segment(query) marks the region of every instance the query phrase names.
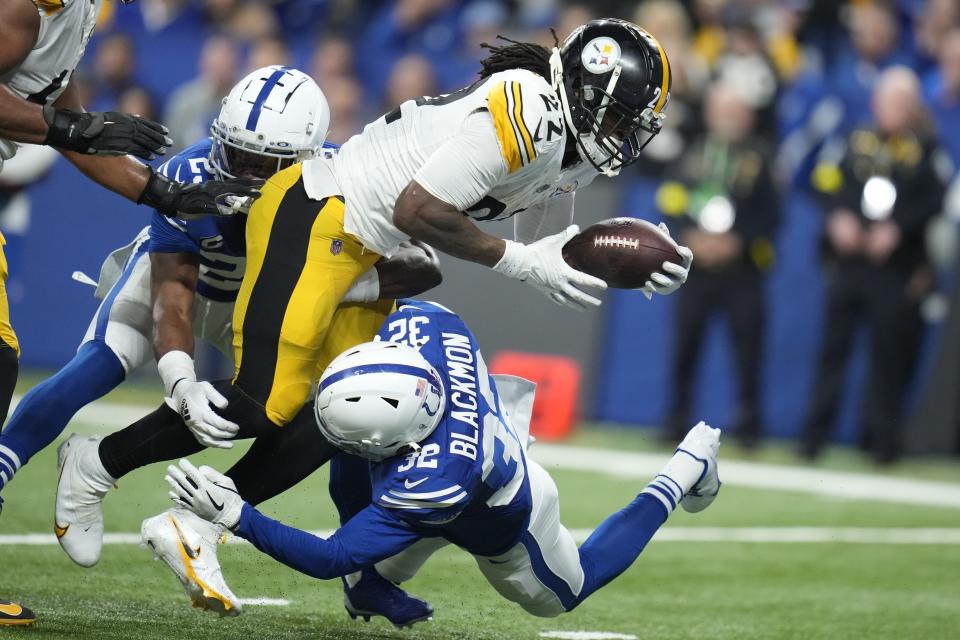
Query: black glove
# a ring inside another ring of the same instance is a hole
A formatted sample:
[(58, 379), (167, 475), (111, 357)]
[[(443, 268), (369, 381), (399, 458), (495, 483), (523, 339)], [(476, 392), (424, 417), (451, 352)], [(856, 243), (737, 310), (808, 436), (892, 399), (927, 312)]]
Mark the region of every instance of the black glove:
[(138, 204), (145, 204), (155, 209), (165, 216), (182, 218), (206, 215), (229, 215), (237, 213), (246, 213), (253, 200), (260, 196), (259, 188), (265, 181), (247, 179), (211, 180), (201, 183), (193, 183), (185, 184), (174, 181), (154, 171), (138, 200)]
[(131, 114), (119, 112), (76, 112), (52, 107), (48, 105), (43, 107), (43, 117), (49, 128), (44, 144), (62, 149), (90, 155), (117, 156), (131, 154), (147, 161), (166, 153), (173, 142), (167, 135), (168, 129), (162, 125)]

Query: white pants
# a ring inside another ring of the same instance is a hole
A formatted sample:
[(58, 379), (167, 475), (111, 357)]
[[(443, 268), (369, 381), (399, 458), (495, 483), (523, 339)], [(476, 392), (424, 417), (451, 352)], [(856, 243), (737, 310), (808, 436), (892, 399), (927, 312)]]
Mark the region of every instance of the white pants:
[[(111, 254), (101, 271), (98, 294), (103, 296), (103, 300), (89, 325), (81, 344), (94, 340), (103, 341), (115, 354), (128, 374), (153, 358), (153, 314), (151, 292), (151, 264), (148, 250), (149, 228), (145, 228), (131, 244)], [(217, 302), (198, 295), (194, 301), (194, 317), (193, 328), (195, 337), (212, 345), (232, 360), (232, 319), (234, 303), (230, 302)]]
[[(584, 584), (584, 573), (580, 563), (578, 548), (571, 534), (560, 522), (558, 491), (553, 479), (538, 463), (527, 458), (526, 462), (533, 503), (530, 522), (524, 538), (506, 553), (495, 557), (475, 556), (478, 566), (491, 585), (505, 598), (518, 604), (530, 614), (540, 617), (556, 617), (567, 610), (564, 601), (568, 602), (579, 594)], [(413, 577), (430, 555), (448, 543), (441, 538), (427, 538), (419, 541), (399, 554), (376, 565), (377, 571), (385, 578), (393, 582), (403, 582)]]

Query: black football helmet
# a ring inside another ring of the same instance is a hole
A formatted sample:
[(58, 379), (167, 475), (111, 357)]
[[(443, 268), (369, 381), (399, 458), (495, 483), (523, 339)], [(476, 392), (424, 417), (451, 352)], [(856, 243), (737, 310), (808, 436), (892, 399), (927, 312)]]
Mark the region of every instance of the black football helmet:
[(553, 53), (551, 60), (552, 83), (562, 103), (566, 125), (576, 141), (580, 157), (605, 175), (614, 176), (623, 167), (637, 160), (642, 149), (660, 130), (669, 98), (671, 83), (670, 65), (666, 53), (654, 37), (633, 23), (618, 19), (606, 18), (591, 21), (576, 29)]

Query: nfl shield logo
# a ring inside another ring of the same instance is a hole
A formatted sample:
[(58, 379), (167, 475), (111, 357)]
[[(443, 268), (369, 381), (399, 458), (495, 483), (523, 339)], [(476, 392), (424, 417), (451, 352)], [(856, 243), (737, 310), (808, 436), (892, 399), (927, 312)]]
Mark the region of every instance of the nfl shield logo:
[(339, 239), (334, 239), (331, 243), (330, 250), (332, 255), (338, 255), (341, 253), (343, 246), (343, 241)]

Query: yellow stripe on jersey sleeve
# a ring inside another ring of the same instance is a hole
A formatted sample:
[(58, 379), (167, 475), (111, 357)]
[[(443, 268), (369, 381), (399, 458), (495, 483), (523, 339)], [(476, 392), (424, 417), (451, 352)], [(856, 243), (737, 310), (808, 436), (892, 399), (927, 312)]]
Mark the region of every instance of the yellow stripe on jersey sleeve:
[(508, 169), (508, 173), (512, 173), (520, 169), (524, 163), (524, 159), (521, 150), (522, 145), (514, 126), (510, 108), (509, 90), (506, 82), (500, 82), (492, 87), (487, 96), (488, 108), (492, 117), (503, 156)]
[(526, 152), (527, 162), (533, 161), (536, 157), (536, 151), (533, 144), (532, 137), (523, 119), (523, 105), (521, 88), (518, 82), (511, 82), (512, 93), (514, 101), (513, 118), (522, 138)]

